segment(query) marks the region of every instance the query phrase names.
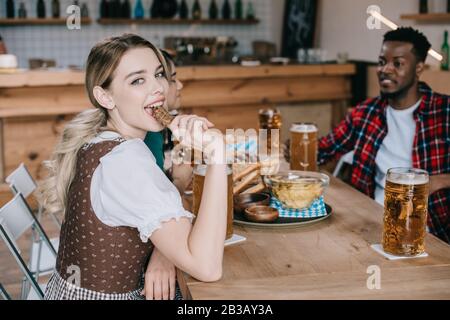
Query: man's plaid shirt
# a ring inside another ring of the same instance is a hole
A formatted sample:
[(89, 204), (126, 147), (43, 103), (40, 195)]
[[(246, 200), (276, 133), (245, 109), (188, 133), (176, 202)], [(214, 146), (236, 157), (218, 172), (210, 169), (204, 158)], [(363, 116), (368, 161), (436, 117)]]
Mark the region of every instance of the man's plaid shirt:
[[(355, 107), (353, 111), (328, 135), (319, 140), (319, 163), (322, 164), (333, 158), (337, 158), (350, 151), (354, 151), (351, 182), (354, 187), (373, 198), (375, 187), (375, 158), (384, 138), (387, 134), (386, 109), (388, 104), (387, 100), (381, 97), (376, 97), (365, 101)], [(412, 153), (412, 163), (414, 168), (424, 169), (431, 175), (450, 173), (450, 97), (433, 92), (429, 86), (420, 81), (419, 90), (422, 95), (422, 100), (420, 105), (414, 112), (416, 127)], [(429, 196), (428, 225), (431, 232), (446, 242), (450, 244), (450, 188), (437, 191)]]

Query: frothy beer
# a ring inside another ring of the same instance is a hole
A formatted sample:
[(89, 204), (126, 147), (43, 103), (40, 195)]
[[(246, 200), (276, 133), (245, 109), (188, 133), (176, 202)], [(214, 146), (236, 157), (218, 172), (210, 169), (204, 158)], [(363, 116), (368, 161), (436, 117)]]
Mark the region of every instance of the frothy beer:
[(384, 209), (384, 223), (382, 239), (383, 248), (385, 252), (400, 256), (414, 256), (423, 253), (425, 249), (424, 241), (426, 233), (426, 225), (428, 204), (429, 180), (427, 172), (419, 169), (401, 168), (392, 168), (388, 170), (386, 178)]
[(291, 136), (290, 143), (290, 166), (291, 170), (314, 171), (318, 171), (317, 162), (317, 139), (318, 129), (316, 125), (311, 123), (294, 123), (290, 129)]

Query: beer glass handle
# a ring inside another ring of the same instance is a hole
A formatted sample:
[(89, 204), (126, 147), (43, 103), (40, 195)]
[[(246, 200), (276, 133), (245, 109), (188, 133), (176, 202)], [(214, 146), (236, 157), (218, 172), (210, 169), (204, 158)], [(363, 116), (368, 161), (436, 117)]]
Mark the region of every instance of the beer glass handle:
[(300, 162), (300, 166), (304, 168), (305, 170), (309, 167), (308, 154), (308, 146), (310, 143), (307, 133), (304, 133), (300, 142), (300, 147), (303, 147), (303, 159), (300, 159), (299, 164)]

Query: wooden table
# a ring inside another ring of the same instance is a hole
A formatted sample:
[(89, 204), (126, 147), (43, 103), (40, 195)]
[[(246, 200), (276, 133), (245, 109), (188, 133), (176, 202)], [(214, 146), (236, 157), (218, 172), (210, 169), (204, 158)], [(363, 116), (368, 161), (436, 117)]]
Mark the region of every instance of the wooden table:
[[(283, 299), (450, 299), (450, 246), (428, 233), (426, 239), (426, 250), (428, 257), (393, 261), (388, 260), (371, 249), (370, 244), (380, 243), (382, 224), (383, 208), (376, 202), (337, 179), (332, 178), (330, 185), (325, 193), (325, 201), (332, 206), (333, 212), (331, 217), (314, 225), (289, 229), (259, 229), (234, 225), (234, 232), (247, 238), (246, 242), (225, 248), (222, 279), (214, 283), (202, 283), (179, 271), (178, 279), (184, 297), (188, 299)], [(381, 289), (368, 289), (367, 282), (373, 271), (367, 273), (370, 266), (380, 267)]]

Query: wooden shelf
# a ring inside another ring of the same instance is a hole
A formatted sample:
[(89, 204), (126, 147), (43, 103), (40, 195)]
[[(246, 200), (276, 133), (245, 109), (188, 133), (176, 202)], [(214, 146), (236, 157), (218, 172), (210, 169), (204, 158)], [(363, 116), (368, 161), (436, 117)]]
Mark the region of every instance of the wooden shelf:
[(401, 19), (414, 20), (421, 22), (436, 22), (434, 23), (443, 22), (450, 22), (450, 13), (429, 13), (427, 14), (404, 14), (400, 16)]
[(242, 19), (238, 20), (234, 19), (217, 19), (213, 20), (207, 19), (202, 19), (198, 20), (192, 19), (162, 19), (158, 18), (152, 19), (147, 18), (143, 19), (98, 19), (97, 22), (102, 25), (117, 24), (148, 24), (179, 25), (195, 24), (210, 25), (250, 25), (259, 23), (259, 19), (246, 20), (248, 19)]
[[(0, 26), (10, 26), (33, 25), (65, 25), (66, 23), (67, 18), (15, 18), (13, 19), (7, 18), (3, 19), (0, 19)], [(81, 24), (91, 24), (92, 21), (91, 18), (81, 18)]]

